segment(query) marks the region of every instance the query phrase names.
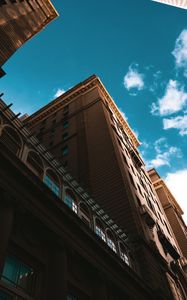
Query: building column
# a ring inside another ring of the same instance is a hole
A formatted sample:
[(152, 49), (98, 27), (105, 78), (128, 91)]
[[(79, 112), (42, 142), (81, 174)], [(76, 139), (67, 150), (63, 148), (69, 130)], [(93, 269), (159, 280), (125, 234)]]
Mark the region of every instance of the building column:
[(47, 300), (57, 300), (61, 299), (62, 300), (66, 300), (67, 298), (67, 260), (66, 249), (64, 248), (62, 249), (51, 249), (50, 257), (48, 266), (47, 283), (46, 294), (44, 298)]
[(0, 194), (0, 277), (1, 277), (3, 270), (4, 262), (7, 251), (9, 241), (12, 229), (13, 223), (13, 221), (14, 211), (12, 206), (1, 203), (3, 196), (4, 195)]

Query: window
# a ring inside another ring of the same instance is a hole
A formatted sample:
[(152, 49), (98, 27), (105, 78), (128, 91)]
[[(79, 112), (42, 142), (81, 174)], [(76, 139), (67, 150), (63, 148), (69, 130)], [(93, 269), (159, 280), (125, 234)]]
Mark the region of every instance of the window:
[(65, 141), (68, 137), (68, 132), (65, 132), (62, 136), (62, 140)]
[(51, 135), (54, 135), (55, 133), (55, 128), (52, 128), (51, 131)]
[(124, 161), (127, 165), (128, 167), (128, 163), (125, 155), (123, 153), (122, 156), (123, 154), (123, 159)]
[(77, 204), (74, 198), (75, 197), (73, 197), (68, 193), (66, 193), (64, 202), (65, 202), (67, 206), (73, 210), (76, 214), (78, 213), (78, 209)]
[(90, 226), (90, 213), (88, 208), (86, 204), (82, 203), (80, 203), (79, 208), (80, 208), (79, 213), (80, 217), (85, 224), (89, 226)]
[(96, 224), (95, 231), (96, 233), (102, 240), (106, 242), (106, 237), (103, 226), (99, 220), (96, 220)]
[[(7, 284), (23, 290), (28, 294), (32, 294), (35, 275), (33, 268), (25, 264), (16, 258), (11, 256), (8, 256), (5, 260), (5, 262), (3, 270), (1, 279)], [(6, 293), (3, 299), (10, 299), (12, 298), (6, 296)], [(0, 293), (4, 294), (4, 291)]]
[(132, 176), (129, 172), (129, 176), (131, 183), (135, 188), (136, 190), (136, 187)]
[(60, 196), (60, 184), (57, 176), (50, 170), (48, 170), (47, 173), (44, 178), (44, 182), (59, 198)]
[(63, 122), (63, 128), (66, 129), (69, 127), (69, 122), (67, 120)]
[(130, 265), (129, 258), (126, 253), (122, 250), (119, 252), (121, 252), (120, 255), (122, 260), (128, 265)]
[(32, 171), (37, 175), (41, 177), (43, 174), (43, 163), (40, 157), (36, 152), (32, 151), (31, 150), (28, 154), (27, 159), (27, 164)]
[(127, 251), (124, 245), (120, 242), (120, 256), (123, 261), (128, 265), (130, 265), (130, 262), (129, 257), (127, 253)]
[(62, 156), (64, 156), (68, 155), (68, 146), (64, 146), (62, 149)]
[(139, 192), (142, 196), (143, 198), (144, 196), (140, 187), (138, 183), (137, 185)]
[(0, 300), (13, 300), (12, 296), (9, 295), (3, 291), (0, 290)]
[(166, 222), (164, 220), (164, 223), (170, 236), (172, 236), (168, 226)]
[(107, 235), (107, 245), (116, 253), (117, 252), (115, 243), (114, 243), (112, 235), (108, 232)]
[(4, 128), (3, 126), (2, 134), (0, 136), (1, 141), (5, 146), (9, 148), (10, 151), (17, 155), (21, 149), (22, 145), (22, 141), (19, 135), (16, 130), (11, 127), (7, 126), (5, 126)]
[(101, 239), (105, 241), (106, 243), (106, 238), (104, 233), (102, 229), (96, 225), (96, 234), (101, 237)]

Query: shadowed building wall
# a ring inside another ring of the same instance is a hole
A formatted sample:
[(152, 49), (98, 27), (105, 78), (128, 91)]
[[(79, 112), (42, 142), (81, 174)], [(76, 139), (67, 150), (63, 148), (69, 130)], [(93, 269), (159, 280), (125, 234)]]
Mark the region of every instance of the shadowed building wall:
[(58, 16), (58, 15), (52, 4), (49, 0), (0, 0), (0, 76), (4, 75), (3, 74), (2, 66), (12, 54), (28, 40), (43, 29), (45, 26)]

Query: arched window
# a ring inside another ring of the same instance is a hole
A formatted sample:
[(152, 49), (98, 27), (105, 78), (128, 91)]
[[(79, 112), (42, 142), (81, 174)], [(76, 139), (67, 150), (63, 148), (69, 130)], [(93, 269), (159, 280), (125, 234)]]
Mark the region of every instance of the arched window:
[(90, 226), (91, 220), (90, 213), (89, 209), (85, 203), (81, 202), (79, 205), (79, 215), (80, 217), (86, 225)]
[(115, 241), (114, 243), (115, 240), (112, 233), (110, 232), (112, 231), (107, 230), (107, 243), (110, 248), (116, 253), (117, 251)]
[(50, 169), (47, 169), (44, 179), (44, 183), (59, 197), (60, 197), (60, 182), (58, 177), (54, 171)]
[(77, 215), (78, 212), (78, 207), (76, 199), (74, 195), (71, 191), (72, 190), (66, 190), (65, 197), (64, 201), (68, 207), (72, 209)]
[(9, 126), (4, 126), (2, 130), (2, 132), (0, 138), (1, 142), (15, 154), (18, 155), (20, 150), (21, 150), (22, 146), (22, 141), (19, 135), (15, 129)]
[(119, 244), (120, 252), (120, 256), (123, 261), (128, 265), (130, 265), (130, 261), (129, 257), (127, 253), (127, 251), (125, 247), (122, 243)]
[(95, 224), (95, 231), (98, 236), (100, 236), (101, 239), (106, 242), (106, 238), (105, 231), (104, 227), (101, 221), (97, 218), (96, 217)]
[(43, 169), (44, 169), (42, 160), (39, 155), (35, 152), (33, 151), (29, 151), (27, 158), (27, 164), (32, 171), (37, 175), (40, 177), (43, 175)]

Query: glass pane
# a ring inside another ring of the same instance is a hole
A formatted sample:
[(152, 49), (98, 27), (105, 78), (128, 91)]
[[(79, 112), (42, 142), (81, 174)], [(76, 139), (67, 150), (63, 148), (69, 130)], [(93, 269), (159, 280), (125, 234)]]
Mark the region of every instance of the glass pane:
[(0, 290), (0, 300), (12, 300), (13, 298), (13, 297), (4, 292)]
[(32, 290), (33, 280), (34, 274), (33, 269), (23, 263), (17, 259), (13, 257), (7, 257), (5, 261), (4, 267), (2, 275), (2, 280), (8, 284), (11, 285), (15, 285), (13, 286), (19, 287), (23, 289), (30, 294)]
[(30, 293), (31, 291), (33, 280), (33, 274), (34, 276), (33, 270), (29, 267), (25, 265), (21, 264), (23, 265), (20, 265), (20, 272), (19, 274), (18, 285), (25, 290)]
[(2, 279), (8, 283), (13, 284), (17, 284), (18, 279), (19, 275), (19, 262), (15, 259), (12, 257), (7, 257), (5, 261), (2, 277)]
[(60, 196), (60, 189), (58, 185), (54, 183), (50, 177), (49, 176), (45, 176), (44, 179), (44, 183), (58, 196)]
[(71, 208), (72, 210), (72, 200), (70, 196), (68, 195), (66, 195), (65, 198), (64, 202), (68, 205), (67, 206)]

